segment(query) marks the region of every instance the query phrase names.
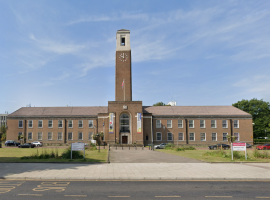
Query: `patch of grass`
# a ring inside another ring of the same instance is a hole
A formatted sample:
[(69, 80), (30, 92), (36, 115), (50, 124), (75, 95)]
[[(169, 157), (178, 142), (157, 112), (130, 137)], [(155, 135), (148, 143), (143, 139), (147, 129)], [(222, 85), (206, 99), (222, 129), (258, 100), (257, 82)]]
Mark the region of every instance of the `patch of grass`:
[[(60, 155), (62, 155), (66, 149), (67, 148), (58, 148), (57, 150), (52, 148), (45, 148), (39, 147), (38, 149), (36, 148), (22, 148), (24, 149), (18, 148), (1, 148), (0, 151), (0, 162), (105, 162), (107, 161), (108, 151), (107, 149), (101, 149), (99, 154), (98, 150), (85, 150), (85, 159), (71, 159), (73, 160), (67, 159), (60, 159)], [(51, 152), (53, 151), (54, 153), (55, 158), (46, 158), (52, 156)], [(25, 157), (27, 159), (21, 159), (21, 157)], [(29, 157), (33, 156), (33, 158)], [(37, 158), (38, 155), (38, 160)]]
[[(256, 162), (270, 162), (270, 158), (258, 158), (254, 156), (253, 151), (254, 150), (247, 150), (248, 161), (245, 160), (244, 152), (237, 152), (239, 153), (234, 152), (234, 160), (232, 161), (231, 158), (231, 150), (210, 150), (212, 151), (206, 150), (190, 150), (180, 151), (161, 149), (159, 149), (155, 151), (158, 151), (171, 154), (195, 159), (208, 162)], [(266, 149), (266, 151), (261, 151), (260, 155), (265, 155), (269, 154)]]
[(269, 159), (270, 159), (270, 156), (268, 152), (266, 151), (260, 151), (255, 149), (253, 152), (253, 156), (256, 158)]

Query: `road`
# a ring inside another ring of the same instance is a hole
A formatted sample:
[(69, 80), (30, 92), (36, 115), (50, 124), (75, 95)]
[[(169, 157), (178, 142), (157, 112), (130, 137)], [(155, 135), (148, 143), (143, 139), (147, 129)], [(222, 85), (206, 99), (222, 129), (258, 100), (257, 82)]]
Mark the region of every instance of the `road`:
[(270, 181), (74, 181), (70, 180), (60, 181), (40, 180), (42, 181), (0, 180), (0, 199), (16, 200), (45, 199), (79, 199), (144, 199), (265, 199), (270, 198)]

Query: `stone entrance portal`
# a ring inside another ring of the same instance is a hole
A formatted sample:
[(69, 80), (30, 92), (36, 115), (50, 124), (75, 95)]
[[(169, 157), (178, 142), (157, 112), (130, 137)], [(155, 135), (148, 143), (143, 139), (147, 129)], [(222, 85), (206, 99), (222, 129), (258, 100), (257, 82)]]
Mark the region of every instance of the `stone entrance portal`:
[(122, 144), (128, 144), (128, 136), (122, 136)]

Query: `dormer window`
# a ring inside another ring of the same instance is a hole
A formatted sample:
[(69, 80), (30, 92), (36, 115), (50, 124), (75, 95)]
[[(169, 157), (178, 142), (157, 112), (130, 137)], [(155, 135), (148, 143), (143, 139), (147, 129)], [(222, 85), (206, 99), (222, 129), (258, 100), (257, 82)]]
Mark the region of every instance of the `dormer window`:
[(125, 37), (123, 35), (121, 38), (121, 46), (125, 46)]

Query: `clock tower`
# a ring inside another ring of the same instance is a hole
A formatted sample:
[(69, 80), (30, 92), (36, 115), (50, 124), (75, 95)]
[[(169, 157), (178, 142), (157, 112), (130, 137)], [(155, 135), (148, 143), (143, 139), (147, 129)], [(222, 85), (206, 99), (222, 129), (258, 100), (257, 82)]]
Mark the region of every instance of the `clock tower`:
[(115, 101), (132, 101), (132, 86), (131, 61), (131, 57), (130, 36), (130, 31), (128, 30), (122, 29), (117, 31), (116, 38), (116, 55), (115, 76)]

